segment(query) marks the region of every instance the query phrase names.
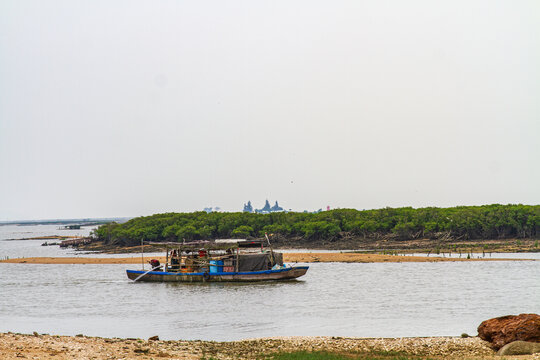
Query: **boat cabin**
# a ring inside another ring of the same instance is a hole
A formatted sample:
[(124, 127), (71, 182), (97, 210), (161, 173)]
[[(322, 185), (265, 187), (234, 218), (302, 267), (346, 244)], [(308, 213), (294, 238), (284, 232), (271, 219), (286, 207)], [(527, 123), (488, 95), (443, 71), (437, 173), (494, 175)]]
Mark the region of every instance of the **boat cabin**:
[(261, 271), (283, 266), (283, 254), (274, 252), (271, 247), (265, 247), (263, 241), (253, 241), (240, 240), (236, 241), (198, 241), (186, 243), (167, 243), (166, 256), (166, 262), (164, 265), (164, 272), (189, 273), (231, 273)]

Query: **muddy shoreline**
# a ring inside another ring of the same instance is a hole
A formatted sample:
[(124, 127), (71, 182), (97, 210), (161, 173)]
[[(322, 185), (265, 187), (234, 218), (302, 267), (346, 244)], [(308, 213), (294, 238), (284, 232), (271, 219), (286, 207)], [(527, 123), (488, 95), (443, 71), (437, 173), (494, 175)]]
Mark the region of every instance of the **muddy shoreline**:
[[(272, 244), (275, 249), (289, 250), (294, 249), (327, 250), (354, 250), (368, 252), (397, 252), (402, 254), (419, 253), (432, 254), (437, 252), (468, 253), (486, 253), (509, 252), (515, 253), (524, 252), (540, 252), (537, 239), (501, 239), (479, 240), (446, 240), (446, 241), (427, 239), (402, 240), (388, 239), (374, 239), (352, 238), (333, 242), (325, 241), (308, 241), (304, 239), (272, 239)], [(141, 246), (119, 246), (107, 245), (97, 240), (89, 244), (79, 247), (80, 250), (115, 254), (139, 252)], [(154, 252), (162, 251), (164, 247), (145, 245), (145, 251)]]

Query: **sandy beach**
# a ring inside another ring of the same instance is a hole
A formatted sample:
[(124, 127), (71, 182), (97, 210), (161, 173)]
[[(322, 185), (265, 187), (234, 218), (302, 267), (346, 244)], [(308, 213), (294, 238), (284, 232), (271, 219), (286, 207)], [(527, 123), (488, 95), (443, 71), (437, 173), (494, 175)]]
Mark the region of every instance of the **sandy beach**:
[[(488, 343), (476, 337), (463, 338), (453, 337), (405, 338), (346, 338), (324, 337), (292, 337), (252, 339), (230, 342), (196, 341), (175, 340), (171, 341), (89, 337), (81, 335), (73, 336), (59, 336), (40, 334), (30, 334), (0, 333), (0, 358), (5, 359), (154, 359), (243, 359), (247, 360), (260, 359), (277, 352), (310, 351), (324, 351), (346, 355), (364, 353), (398, 352), (418, 358), (443, 359), (500, 359), (490, 347)], [(504, 359), (540, 359), (540, 354), (522, 356), (505, 356)]]
[[(433, 262), (480, 261), (535, 261), (528, 259), (508, 259), (486, 258), (479, 258), (471, 259), (455, 257), (451, 258), (412, 256), (375, 254), (355, 253), (322, 253), (283, 253), (284, 262), (291, 263), (339, 262), (352, 263), (370, 263)], [(0, 263), (16, 263), (39, 264), (141, 264), (141, 256), (134, 255), (130, 257), (105, 258), (105, 257), (96, 258), (86, 257), (39, 257), (17, 258), (1, 260)], [(144, 257), (145, 264), (151, 259), (155, 258), (164, 264), (165, 256), (159, 257)]]

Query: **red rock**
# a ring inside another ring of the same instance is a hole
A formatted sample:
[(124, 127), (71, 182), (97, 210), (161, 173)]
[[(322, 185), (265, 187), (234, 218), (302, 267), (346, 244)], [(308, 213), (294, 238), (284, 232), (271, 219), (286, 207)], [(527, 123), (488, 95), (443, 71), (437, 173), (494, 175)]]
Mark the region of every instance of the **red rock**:
[(540, 315), (534, 314), (522, 314), (518, 315), (511, 315), (490, 319), (482, 322), (478, 328), (478, 333), (480, 338), (491, 343), (493, 348), (497, 350), (507, 344), (517, 340), (533, 342), (540, 342)]

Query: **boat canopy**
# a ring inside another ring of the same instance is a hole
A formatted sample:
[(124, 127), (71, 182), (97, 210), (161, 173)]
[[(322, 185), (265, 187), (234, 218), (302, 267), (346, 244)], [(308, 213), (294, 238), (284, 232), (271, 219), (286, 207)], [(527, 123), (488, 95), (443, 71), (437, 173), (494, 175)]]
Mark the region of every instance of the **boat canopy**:
[(264, 246), (264, 242), (260, 240), (249, 241), (243, 240), (236, 242), (226, 242), (204, 241), (195, 241), (182, 243), (178, 242), (144, 242), (144, 243), (157, 246), (181, 248), (180, 249), (184, 250), (193, 250), (193, 251), (202, 249), (209, 250), (225, 250), (243, 248), (260, 248)]

